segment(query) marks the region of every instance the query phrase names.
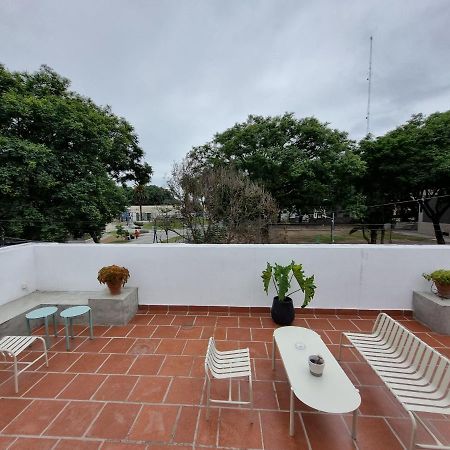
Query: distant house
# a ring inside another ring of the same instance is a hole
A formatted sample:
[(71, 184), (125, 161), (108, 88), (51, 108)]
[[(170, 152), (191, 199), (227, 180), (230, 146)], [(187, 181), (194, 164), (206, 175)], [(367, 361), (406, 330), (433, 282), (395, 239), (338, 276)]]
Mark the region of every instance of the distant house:
[(128, 207), (126, 212), (129, 216), (132, 221), (151, 221), (156, 218), (165, 216), (172, 217), (180, 217), (179, 209), (177, 207), (170, 205), (142, 205), (142, 218), (140, 212), (140, 207), (135, 205)]

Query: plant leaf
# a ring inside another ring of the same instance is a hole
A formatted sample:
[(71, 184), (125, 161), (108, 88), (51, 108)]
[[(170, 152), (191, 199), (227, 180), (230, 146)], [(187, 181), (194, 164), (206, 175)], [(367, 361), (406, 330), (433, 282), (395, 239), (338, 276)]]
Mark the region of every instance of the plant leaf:
[(290, 287), (289, 274), (291, 270), (291, 265), (286, 266), (282, 266), (277, 264), (275, 264), (274, 272), (274, 276), (275, 280), (278, 285), (279, 289), (278, 294), (278, 298), (280, 301), (284, 301), (286, 294)]
[(296, 265), (294, 261), (292, 261), (291, 266), (293, 274), (303, 292), (304, 290), (303, 285), (305, 280), (304, 276), (304, 272), (301, 264), (297, 264)]
[(268, 262), (265, 270), (263, 270), (261, 277), (263, 281), (264, 290), (268, 295), (268, 290), (270, 282), (272, 275), (272, 267)]
[(314, 283), (314, 275), (310, 276), (312, 277), (306, 277), (304, 281), (304, 290), (305, 296), (304, 301), (301, 307), (301, 308), (305, 308), (310, 302), (313, 299), (315, 292), (316, 287)]

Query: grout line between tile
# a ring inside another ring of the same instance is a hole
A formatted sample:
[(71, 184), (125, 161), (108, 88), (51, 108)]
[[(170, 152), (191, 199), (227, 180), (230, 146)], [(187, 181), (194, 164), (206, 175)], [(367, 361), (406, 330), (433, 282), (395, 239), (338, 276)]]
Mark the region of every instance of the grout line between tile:
[(406, 448), (402, 442), (400, 438), (395, 430), (391, 425), (387, 419), (386, 417), (382, 417), (382, 418), (398, 441), (403, 449), (406, 450)]
[[(21, 398), (24, 398), (24, 395), (31, 390), (43, 379), (47, 376), (49, 372), (44, 372), (44, 375), (41, 377), (32, 385), (24, 392), (21, 394), (20, 395)], [(20, 374), (19, 376), (19, 393), (20, 391)], [(40, 373), (42, 372), (32, 371), (35, 373)]]
[(15, 440), (13, 437), (13, 441), (9, 444), (8, 445), (6, 448), (6, 450), (10, 449), (15, 442), (20, 438), (16, 437)]
[(259, 410), (253, 410), (255, 411), (251, 412), (253, 415), (257, 414), (257, 416), (259, 423), (259, 428), (261, 443), (261, 448), (263, 449), (265, 448), (264, 439), (262, 428), (262, 424), (261, 413)]
[(68, 407), (71, 402), (69, 401), (67, 401), (66, 405), (62, 408), (60, 412), (50, 421), (45, 429), (41, 432), (41, 436), (46, 435), (44, 434), (48, 429), (55, 421)]
[(103, 411), (109, 402), (103, 402), (102, 401), (103, 405), (99, 410), (95, 416), (93, 418), (91, 422), (86, 428), (85, 432), (84, 433), (81, 437), (84, 438), (86, 438), (88, 433), (92, 427), (95, 422)]
[(216, 441), (215, 446), (218, 447), (219, 447), (219, 439), (220, 429), (221, 417), (222, 409), (220, 406), (218, 409), (217, 424), (216, 437)]
[(140, 416), (141, 413), (144, 407), (144, 404), (142, 404), (138, 412), (137, 412), (135, 417), (127, 433), (126, 438), (128, 438), (135, 424)]
[(275, 386), (275, 382), (273, 381), (271, 382), (272, 386), (272, 388), (276, 401), (278, 411), (279, 410), (281, 410), (279, 401)]
[[(95, 391), (93, 392), (91, 396), (87, 401), (91, 401), (95, 395), (103, 385), (109, 377), (111, 375), (106, 375), (104, 379), (103, 380), (99, 385)], [(100, 375), (104, 375), (106, 374), (98, 374)]]
[[(70, 366), (71, 368), (80, 358), (81, 360), (82, 354), (83, 353), (80, 353), (78, 358), (69, 366), (62, 372), (65, 373), (69, 373)], [(49, 361), (49, 369), (50, 367), (50, 359)], [(73, 354), (75, 354), (74, 352)], [(56, 354), (55, 355), (56, 357)], [(45, 363), (44, 364), (45, 366)]]
[(305, 422), (304, 424), (303, 416), (301, 412), (298, 412), (299, 419), (305, 436), (306, 442), (308, 446), (308, 450), (312, 450), (312, 448), (310, 440), (307, 432)]
[(161, 404), (166, 404), (166, 401), (175, 377), (171, 377), (171, 379), (165, 393), (162, 401)]
[(181, 405), (178, 405), (178, 409), (176, 417), (170, 434), (169, 443), (171, 444), (175, 444), (175, 434), (178, 427), (178, 423), (181, 415), (182, 407)]
[(124, 401), (128, 403), (130, 401), (128, 400), (136, 387), (141, 377), (140, 375), (136, 376), (135, 377), (135, 382), (129, 393)]
[(16, 416), (8, 423), (1, 429), (0, 430), (0, 434), (3, 433), (3, 429), (4, 430), (13, 422), (19, 417), (28, 409), (29, 409), (34, 402), (34, 400), (32, 400), (29, 405), (28, 405)]
[(197, 446), (197, 440), (198, 436), (200, 419), (201, 415), (201, 408), (198, 408), (197, 415), (196, 423), (192, 444), (192, 446), (194, 449), (196, 444)]

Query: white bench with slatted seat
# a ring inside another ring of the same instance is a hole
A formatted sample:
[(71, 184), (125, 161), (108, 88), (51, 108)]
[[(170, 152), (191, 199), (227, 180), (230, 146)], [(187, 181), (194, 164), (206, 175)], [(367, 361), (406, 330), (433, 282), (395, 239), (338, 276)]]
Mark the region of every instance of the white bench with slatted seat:
[[(236, 405), (250, 405), (253, 411), (253, 401), (252, 378), (249, 348), (226, 351), (217, 351), (214, 338), (210, 337), (205, 359), (205, 375), (207, 384), (206, 393), (206, 405), (207, 407), (206, 418), (209, 419), (209, 409), (210, 403), (214, 403)], [(218, 379), (229, 379), (228, 400), (211, 399), (210, 393), (211, 389), (211, 377)], [(231, 380), (234, 378), (241, 378), (243, 377), (248, 378), (249, 386), (249, 401), (241, 401), (240, 394), (240, 389), (238, 389), (238, 400), (232, 400), (232, 395)]]
[[(405, 408), (412, 422), (412, 428), (410, 437), (409, 448), (443, 449), (450, 450), (450, 446), (443, 445), (431, 430), (417, 414), (421, 412), (441, 414), (450, 414), (450, 360), (428, 345), (399, 323), (386, 314), (380, 313), (377, 318), (371, 334), (344, 332), (341, 337), (338, 360), (340, 359), (342, 347), (351, 347), (356, 349), (379, 376), (390, 391)], [(436, 443), (432, 445), (416, 443), (417, 421), (421, 424), (433, 438)], [(349, 340), (351, 344), (343, 344), (342, 340), (344, 336)]]
[[(14, 372), (15, 392), (18, 393), (18, 376), (30, 366), (45, 356), (46, 365), (48, 368), (48, 361), (46, 344), (44, 338), (37, 336), (6, 336), (0, 339), (0, 353), (4, 357), (4, 362), (9, 363), (8, 358), (12, 359), (13, 368)], [(17, 358), (20, 354), (23, 351), (32, 345), (36, 340), (40, 340), (43, 345), (43, 353), (32, 361), (18, 361)], [(18, 368), (18, 364), (22, 364), (26, 366), (19, 371)]]

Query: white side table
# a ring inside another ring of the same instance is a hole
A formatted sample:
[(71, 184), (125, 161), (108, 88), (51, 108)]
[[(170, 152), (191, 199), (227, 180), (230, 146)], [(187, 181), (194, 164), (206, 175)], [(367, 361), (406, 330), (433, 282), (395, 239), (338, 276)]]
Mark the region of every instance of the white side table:
[[(290, 435), (294, 436), (294, 395), (305, 404), (319, 411), (330, 413), (346, 413), (353, 412), (352, 438), (356, 440), (356, 428), (357, 410), (361, 402), (359, 391), (355, 388), (341, 367), (320, 337), (314, 330), (298, 327), (289, 326), (276, 329), (273, 335), (272, 368), (275, 369), (275, 344), (278, 348), (291, 387), (290, 398)], [(309, 370), (308, 356), (319, 353), (325, 360), (325, 367), (322, 377), (317, 377), (312, 375)]]

